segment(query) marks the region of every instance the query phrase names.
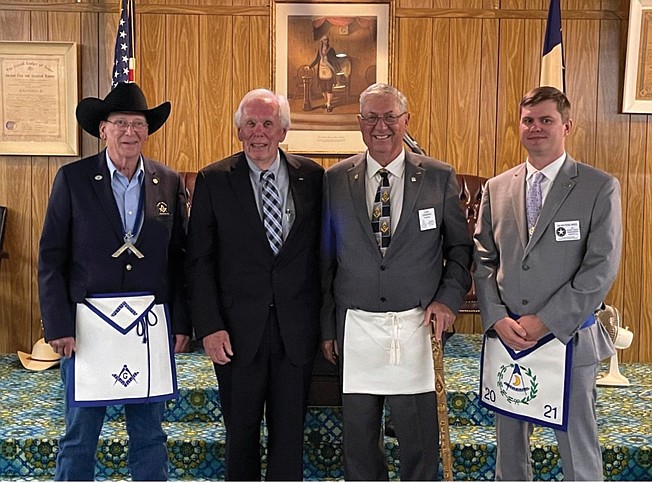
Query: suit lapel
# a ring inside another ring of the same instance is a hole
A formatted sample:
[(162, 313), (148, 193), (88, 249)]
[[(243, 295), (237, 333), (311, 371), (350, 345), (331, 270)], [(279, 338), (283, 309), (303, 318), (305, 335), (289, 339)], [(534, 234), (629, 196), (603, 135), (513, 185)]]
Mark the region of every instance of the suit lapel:
[(269, 253), (273, 254), (272, 250), (269, 244), (256, 202), (251, 182), (249, 170), (246, 158), (243, 152), (233, 158), (233, 161), (230, 170), (229, 181), (234, 195), (243, 212), (245, 222), (251, 223), (252, 228), (260, 242), (264, 244)]
[(143, 201), (144, 210), (142, 227), (137, 239), (136, 246), (140, 246), (146, 237), (148, 232), (148, 221), (160, 216), (170, 215), (170, 208), (165, 201), (161, 199), (161, 183), (157, 175), (156, 167), (150, 160), (143, 157), (143, 167), (144, 171), (143, 184), (143, 188), (141, 192), (145, 198)]
[(302, 172), (300, 163), (292, 156), (282, 151), (281, 157), (285, 158), (288, 171), (290, 188), (290, 194), (293, 198), (295, 211), (295, 218), (289, 233), (279, 253), (279, 255), (283, 252), (283, 248), (297, 236), (296, 233), (301, 230), (301, 226), (306, 219), (309, 213), (304, 212), (304, 208), (311, 205), (309, 197), (313, 195), (308, 191), (304, 176)]
[(401, 215), (389, 246), (388, 252), (392, 251), (392, 244), (394, 244), (403, 232), (408, 224), (415, 207), (423, 182), (424, 176), (423, 177), (424, 170), (416, 160), (412, 157), (410, 153), (406, 153), (405, 163), (404, 184), (404, 192), (403, 205), (401, 211)]
[(379, 256), (381, 256), (372, 228), (367, 206), (366, 193), (366, 154), (365, 152), (352, 161), (352, 166), (347, 172), (347, 177), (353, 206), (363, 231), (367, 236), (368, 239), (372, 244)]
[(95, 165), (89, 172), (89, 181), (99, 199), (102, 206), (118, 239), (122, 242), (124, 235), (122, 223), (113, 192), (111, 184), (111, 176), (107, 166), (106, 149), (96, 155), (95, 161)]
[(536, 227), (526, 251), (526, 255), (532, 247), (538, 242), (545, 230), (552, 221), (554, 217), (576, 184), (574, 179), (577, 175), (577, 162), (567, 155), (567, 157), (561, 168), (550, 189), (542, 208)]
[(516, 171), (509, 187), (509, 198), (511, 199), (514, 216), (518, 229), (518, 234), (523, 247), (526, 247), (528, 243), (528, 238), (527, 217), (525, 208), (526, 184), (526, 168), (524, 163)]

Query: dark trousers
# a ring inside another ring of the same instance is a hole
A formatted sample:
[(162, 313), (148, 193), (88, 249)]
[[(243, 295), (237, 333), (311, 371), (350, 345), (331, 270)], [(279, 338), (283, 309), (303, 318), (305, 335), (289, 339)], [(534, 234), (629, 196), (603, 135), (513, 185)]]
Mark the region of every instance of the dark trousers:
[(303, 446), (304, 424), (308, 395), (311, 379), (312, 362), (303, 366), (294, 366), (286, 355), (280, 335), (275, 309), (271, 307), (267, 322), (267, 327), (258, 352), (250, 363), (240, 365), (237, 361), (224, 365), (215, 365), (223, 414), (226, 428), (226, 481), (261, 481), (261, 452), (260, 427), (264, 413), (267, 426), (267, 460), (266, 481), (303, 481)]
[(388, 481), (388, 476), (381, 420), (385, 401), (389, 404), (400, 450), (400, 480), (405, 481), (433, 481), (437, 479), (439, 462), (438, 428), (435, 392), (430, 392), (414, 395), (395, 395), (343, 394), (344, 464), (345, 480)]

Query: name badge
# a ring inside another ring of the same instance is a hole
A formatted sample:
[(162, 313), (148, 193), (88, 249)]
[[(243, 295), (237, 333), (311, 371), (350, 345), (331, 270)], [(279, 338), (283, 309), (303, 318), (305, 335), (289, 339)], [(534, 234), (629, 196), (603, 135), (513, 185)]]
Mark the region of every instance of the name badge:
[(569, 221), (555, 222), (555, 238), (557, 242), (571, 241), (580, 240), (581, 238), (580, 228), (579, 221)]
[(420, 227), (421, 231), (431, 230), (437, 228), (435, 212), (434, 208), (427, 209), (423, 209), (419, 210), (419, 217)]

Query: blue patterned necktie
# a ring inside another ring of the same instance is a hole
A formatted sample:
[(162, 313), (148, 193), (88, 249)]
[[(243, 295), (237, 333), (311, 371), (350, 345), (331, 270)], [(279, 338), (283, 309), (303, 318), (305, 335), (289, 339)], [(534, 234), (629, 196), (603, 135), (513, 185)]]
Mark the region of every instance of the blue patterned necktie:
[(534, 174), (534, 178), (532, 184), (527, 193), (526, 202), (528, 228), (528, 232), (530, 236), (532, 235), (540, 214), (542, 203), (541, 183), (545, 176), (542, 172), (538, 172)]
[(379, 247), (382, 255), (384, 256), (391, 240), (390, 198), (390, 187), (388, 177), (389, 173), (385, 168), (378, 171), (381, 177), (381, 181), (378, 187), (375, 198), (372, 211), (372, 229)]
[(263, 222), (268, 240), (271, 248), (275, 255), (278, 253), (283, 243), (282, 228), (282, 205), (279, 192), (274, 182), (275, 177), (272, 172), (266, 170), (261, 173), (260, 179), (262, 183), (261, 200), (262, 204)]

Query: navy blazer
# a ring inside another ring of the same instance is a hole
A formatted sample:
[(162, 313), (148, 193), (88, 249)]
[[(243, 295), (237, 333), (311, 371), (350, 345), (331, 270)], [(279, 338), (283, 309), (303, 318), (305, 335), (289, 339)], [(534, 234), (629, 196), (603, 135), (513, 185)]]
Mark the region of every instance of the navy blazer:
[(106, 161), (106, 151), (61, 167), (55, 178), (40, 239), (38, 272), (39, 296), (43, 325), (46, 341), (75, 335), (75, 320), (76, 304), (81, 302), (90, 294), (101, 293), (148, 292), (155, 293), (157, 303), (168, 303), (171, 310), (172, 332), (176, 334), (191, 334), (191, 326), (185, 298), (185, 281), (183, 267), (183, 259), (185, 252), (186, 196), (182, 179), (178, 173), (160, 163), (144, 158), (144, 217), (142, 227), (135, 245), (145, 255), (141, 260), (126, 250), (117, 259), (111, 256), (124, 243), (122, 223), (111, 185), (110, 173)]
[(199, 172), (196, 183), (189, 227), (187, 265), (190, 303), (195, 334), (200, 338), (221, 330), (228, 330), (234, 354), (232, 364), (248, 363), (255, 356), (262, 339), (271, 305), (275, 306), (281, 336), (287, 355), (294, 364), (303, 365), (313, 360), (318, 341), (318, 324), (320, 297), (318, 266), (318, 255), (323, 168), (308, 158), (282, 153), (288, 169), (290, 187), (296, 213), (292, 227), (277, 256), (271, 250), (256, 203), (245, 154), (241, 152), (206, 167)]

